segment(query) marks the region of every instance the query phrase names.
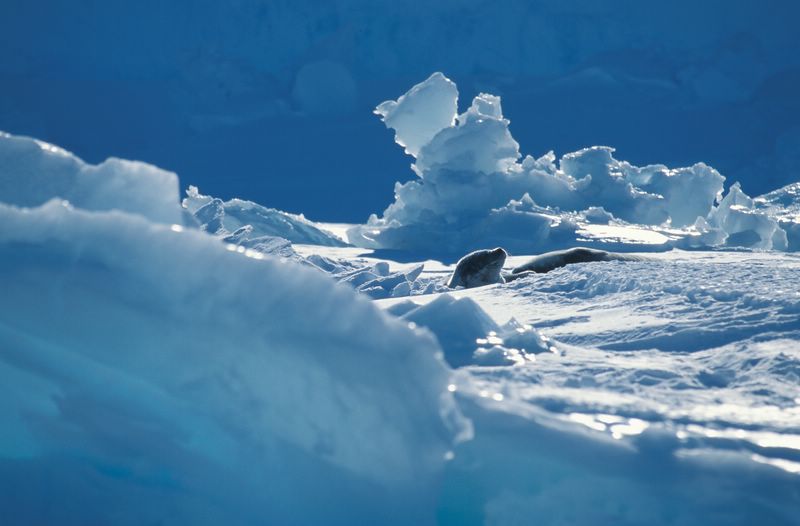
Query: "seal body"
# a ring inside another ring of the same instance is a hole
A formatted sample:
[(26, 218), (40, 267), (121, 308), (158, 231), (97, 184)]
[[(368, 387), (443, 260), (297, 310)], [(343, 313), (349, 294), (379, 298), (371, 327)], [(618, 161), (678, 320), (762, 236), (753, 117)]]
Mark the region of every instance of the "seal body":
[(517, 267), (512, 270), (512, 274), (520, 274), (526, 272), (545, 273), (557, 268), (576, 263), (604, 261), (643, 261), (644, 259), (638, 256), (615, 253), (581, 247), (574, 248), (549, 252), (536, 256), (524, 264)]
[(447, 283), (448, 287), (453, 288), (460, 287), (469, 288), (498, 283), (506, 282), (501, 274), (501, 270), (508, 254), (500, 247), (489, 250), (478, 250), (466, 255), (459, 260), (453, 273)]

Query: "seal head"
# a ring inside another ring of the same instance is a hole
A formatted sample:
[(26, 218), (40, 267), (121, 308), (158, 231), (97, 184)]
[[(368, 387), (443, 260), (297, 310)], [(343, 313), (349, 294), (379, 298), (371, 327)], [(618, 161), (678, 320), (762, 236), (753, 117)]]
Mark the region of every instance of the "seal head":
[(503, 248), (498, 247), (491, 250), (478, 250), (466, 255), (459, 260), (453, 273), (447, 283), (448, 287), (453, 288), (460, 287), (469, 288), (498, 283), (506, 282), (500, 272), (508, 255)]

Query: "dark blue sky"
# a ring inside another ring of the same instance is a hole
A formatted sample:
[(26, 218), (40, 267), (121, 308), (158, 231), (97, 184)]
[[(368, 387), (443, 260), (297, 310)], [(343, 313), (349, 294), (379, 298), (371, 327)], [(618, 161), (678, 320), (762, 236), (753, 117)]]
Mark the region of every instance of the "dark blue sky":
[(194, 183), (204, 192), (225, 198), (242, 197), (321, 220), (362, 221), (391, 202), (393, 182), (413, 177), (407, 158), (371, 110), (380, 102), (397, 96), (438, 69), (459, 83), (462, 108), (480, 90), (502, 95), (505, 113), (523, 153), (537, 156), (553, 148), (559, 155), (594, 143), (615, 146), (618, 157), (639, 164), (661, 162), (671, 166), (706, 161), (754, 195), (800, 178), (800, 15), (800, 3), (792, 1), (673, 1), (507, 0), (481, 1), (272, 0), (137, 2), (106, 0), (33, 2), (6, 0), (0, 4), (0, 130), (37, 137), (61, 145), (93, 163), (112, 156), (144, 160), (179, 173), (183, 186)]

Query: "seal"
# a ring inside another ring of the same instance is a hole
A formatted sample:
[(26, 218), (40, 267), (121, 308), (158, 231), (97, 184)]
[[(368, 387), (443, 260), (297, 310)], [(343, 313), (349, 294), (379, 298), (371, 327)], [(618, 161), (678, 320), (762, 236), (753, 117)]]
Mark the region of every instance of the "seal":
[(497, 283), (505, 283), (505, 278), (500, 274), (508, 254), (503, 248), (498, 247), (490, 250), (478, 250), (466, 255), (459, 260), (453, 273), (446, 284), (450, 288), (462, 287), (470, 288)]
[(453, 273), (446, 284), (450, 288), (462, 287), (470, 288), (499, 283), (504, 283), (536, 273), (546, 273), (569, 264), (604, 261), (646, 261), (643, 257), (627, 254), (623, 254), (581, 247), (548, 252), (534, 257), (524, 264), (514, 268), (510, 273), (502, 273), (502, 268), (508, 255), (503, 248), (498, 247), (493, 249), (478, 250), (466, 255), (459, 260)]
[(514, 268), (511, 273), (513, 275), (519, 275), (525, 273), (545, 273), (550, 271), (570, 264), (587, 262), (610, 261), (645, 261), (645, 258), (633, 255), (616, 253), (581, 247), (571, 248), (571, 249), (548, 252), (534, 257), (524, 264)]

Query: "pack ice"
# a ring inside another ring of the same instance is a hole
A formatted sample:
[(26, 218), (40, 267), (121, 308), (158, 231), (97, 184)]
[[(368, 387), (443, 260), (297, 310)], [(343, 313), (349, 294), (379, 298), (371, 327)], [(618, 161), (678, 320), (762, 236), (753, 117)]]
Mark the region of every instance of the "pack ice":
[[(182, 208), (177, 176), (146, 164), (112, 159), (93, 167), (57, 147), (22, 137), (0, 135), (0, 514), (6, 524), (311, 524), (774, 525), (800, 525), (800, 302), (797, 290), (800, 268), (796, 257), (773, 249), (792, 247), (799, 193), (793, 185), (751, 200), (736, 184), (722, 197), (722, 176), (703, 164), (675, 171), (661, 166), (638, 168), (614, 159), (611, 148), (596, 147), (563, 156), (557, 168), (554, 155), (521, 160), (496, 96), (480, 95), (466, 112), (456, 116), (457, 90), (443, 75), (436, 75), (404, 96), (377, 109), (415, 160), (420, 179), (397, 187), (397, 199), (380, 218), (351, 230), (350, 241), (382, 248), (413, 248), (402, 264), (365, 249), (347, 247), (313, 222), (241, 199), (222, 202), (190, 187)], [(638, 260), (578, 264), (492, 286), (442, 293), (448, 265), (432, 270), (425, 259), (440, 248), (456, 251), (483, 241), (528, 251), (614, 230), (648, 229), (686, 248), (747, 246), (747, 251), (674, 251)]]
[(759, 211), (737, 185), (722, 199), (724, 177), (701, 161), (689, 167), (671, 169), (661, 164), (640, 167), (615, 159), (613, 147), (595, 146), (564, 155), (558, 162), (552, 150), (538, 159), (528, 155), (523, 158), (509, 130), (509, 120), (503, 116), (500, 97), (481, 92), (463, 113), (457, 114), (458, 92), (455, 84), (441, 73), (435, 73), (395, 101), (385, 101), (375, 111), (396, 134), (395, 140), (415, 159), (412, 168), (419, 178), (395, 186), (395, 200), (379, 217), (372, 215), (366, 225), (353, 227), (349, 232), (350, 242), (365, 247), (464, 253), (479, 248), (499, 245), (516, 252), (537, 252), (584, 242), (609, 240), (596, 225), (632, 225), (662, 233), (664, 249), (673, 246), (735, 246), (787, 250), (786, 233), (776, 220)]

